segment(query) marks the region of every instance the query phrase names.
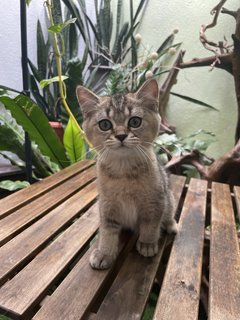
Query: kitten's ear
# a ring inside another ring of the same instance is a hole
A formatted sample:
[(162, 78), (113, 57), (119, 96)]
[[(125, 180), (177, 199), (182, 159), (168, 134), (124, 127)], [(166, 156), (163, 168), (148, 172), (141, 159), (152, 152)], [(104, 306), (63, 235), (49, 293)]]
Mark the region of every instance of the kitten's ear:
[(78, 86), (76, 90), (76, 93), (79, 104), (84, 117), (85, 118), (86, 118), (88, 114), (96, 110), (96, 105), (100, 103), (100, 99), (98, 96), (88, 89), (82, 86)]
[(137, 92), (136, 95), (137, 99), (153, 99), (158, 100), (159, 94), (159, 90), (157, 81), (155, 79), (151, 79), (144, 82), (144, 83)]

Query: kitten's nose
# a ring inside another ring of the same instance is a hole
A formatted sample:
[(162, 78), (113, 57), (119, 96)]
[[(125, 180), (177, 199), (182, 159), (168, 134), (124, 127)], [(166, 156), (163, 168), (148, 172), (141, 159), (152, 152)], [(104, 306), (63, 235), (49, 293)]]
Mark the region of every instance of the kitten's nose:
[(127, 136), (127, 134), (119, 134), (121, 135), (116, 135), (115, 137), (122, 142), (123, 142), (123, 141)]

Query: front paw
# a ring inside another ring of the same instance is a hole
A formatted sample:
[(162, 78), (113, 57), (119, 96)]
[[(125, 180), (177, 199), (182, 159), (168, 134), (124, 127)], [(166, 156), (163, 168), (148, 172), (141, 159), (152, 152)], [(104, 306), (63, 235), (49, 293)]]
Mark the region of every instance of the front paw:
[(140, 242), (138, 239), (136, 246), (137, 250), (142, 256), (146, 257), (150, 257), (155, 256), (158, 252), (158, 242), (150, 243), (146, 243)]
[(92, 253), (89, 260), (90, 264), (93, 269), (107, 269), (110, 267), (114, 260), (114, 258), (113, 256), (102, 253), (99, 249), (95, 249)]
[(168, 224), (166, 228), (167, 233), (170, 234), (176, 234), (178, 233), (178, 229), (177, 224), (175, 220), (173, 220), (172, 223)]

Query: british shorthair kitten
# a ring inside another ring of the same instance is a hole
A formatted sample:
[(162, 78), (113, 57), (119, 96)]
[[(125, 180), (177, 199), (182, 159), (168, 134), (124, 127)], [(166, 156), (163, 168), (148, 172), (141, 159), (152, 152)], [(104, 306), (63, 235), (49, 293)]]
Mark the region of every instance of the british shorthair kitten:
[(111, 96), (100, 97), (82, 86), (77, 87), (77, 95), (84, 119), (83, 128), (87, 137), (98, 153), (97, 162), (97, 176), (99, 196), (100, 226), (98, 248), (91, 254), (90, 261), (91, 266), (96, 269), (107, 269), (116, 258), (118, 251), (119, 235), (122, 228), (130, 228), (139, 234), (136, 247), (139, 253), (145, 257), (152, 257), (158, 253), (158, 241), (160, 237), (160, 229), (164, 229), (169, 233), (176, 233), (177, 229), (174, 217), (175, 208), (173, 197), (165, 170), (161, 167), (153, 150), (153, 142), (159, 132), (160, 118), (158, 111), (158, 97), (159, 91), (157, 82), (152, 79), (144, 83), (137, 93), (119, 94)]

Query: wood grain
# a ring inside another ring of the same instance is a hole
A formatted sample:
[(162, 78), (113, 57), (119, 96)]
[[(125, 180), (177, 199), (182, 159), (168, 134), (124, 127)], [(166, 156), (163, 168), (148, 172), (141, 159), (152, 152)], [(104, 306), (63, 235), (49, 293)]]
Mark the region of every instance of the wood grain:
[(239, 186), (235, 186), (234, 188), (234, 192), (236, 203), (237, 208), (238, 220), (240, 223), (240, 188)]
[(1, 200), (0, 201), (0, 219), (29, 202), (52, 189), (56, 187), (60, 184), (86, 169), (94, 164), (94, 162), (89, 160), (84, 160), (62, 170), (57, 173), (42, 180), (34, 184), (29, 187), (16, 192)]
[[(89, 205), (97, 196), (97, 191), (94, 183), (89, 185), (59, 206), (52, 211), (13, 239), (0, 248), (0, 285), (7, 280), (7, 277), (14, 272), (17, 267), (23, 265), (28, 260), (36, 255), (36, 254), (49, 239), (53, 238), (57, 232), (64, 228), (65, 225)], [(83, 217), (86, 217), (90, 220), (98, 220), (98, 214), (97, 210), (90, 209), (90, 211), (85, 213)]]
[(69, 197), (95, 178), (96, 177), (95, 168), (96, 167), (92, 167), (87, 170), (79, 175), (74, 176), (71, 180), (67, 180), (64, 184), (62, 184), (40, 197), (27, 204), (23, 207), (17, 210), (13, 213), (0, 220), (0, 246), (5, 243), (15, 235), (55, 207), (63, 202)]
[(206, 207), (207, 182), (195, 179), (191, 179), (186, 197), (184, 203), (179, 223), (179, 231), (175, 238), (164, 279), (154, 316), (154, 320), (171, 320), (175, 319), (180, 320), (198, 320), (198, 312), (200, 289), (202, 262), (202, 257), (204, 234), (205, 213)]
[(34, 307), (45, 294), (46, 291), (61, 274), (85, 245), (88, 240), (92, 237), (96, 230), (99, 223), (98, 219), (89, 219), (83, 216), (74, 223), (46, 248), (37, 255), (25, 268), (9, 281), (4, 284), (0, 289), (0, 310), (10, 310), (13, 314), (24, 317), (28, 310)]
[(212, 183), (212, 200), (211, 229), (210, 252), (210, 271), (209, 282), (210, 286), (209, 291), (209, 320), (236, 320), (240, 318), (240, 262), (239, 247), (238, 243), (231, 197), (229, 187), (230, 186), (218, 183)]
[(36, 320), (45, 320), (66, 319), (76, 320), (84, 318), (85, 320), (85, 315), (90, 312), (90, 307), (93, 302), (102, 296), (102, 289), (104, 285), (108, 284), (110, 278), (118, 271), (119, 265), (125, 258), (127, 254), (134, 244), (136, 239), (134, 236), (124, 238), (120, 243), (120, 253), (116, 262), (111, 269), (105, 270), (94, 270), (90, 267), (89, 258), (92, 252), (96, 247), (96, 242), (81, 259), (70, 273), (43, 306), (33, 319)]

